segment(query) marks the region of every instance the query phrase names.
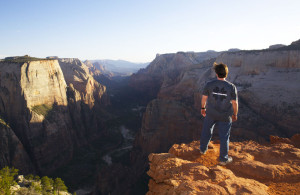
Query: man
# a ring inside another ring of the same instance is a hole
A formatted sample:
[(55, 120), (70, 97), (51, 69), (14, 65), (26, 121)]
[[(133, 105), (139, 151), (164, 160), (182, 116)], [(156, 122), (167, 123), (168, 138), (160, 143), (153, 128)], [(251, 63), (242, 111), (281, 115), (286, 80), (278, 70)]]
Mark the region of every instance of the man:
[(237, 120), (238, 108), (238, 100), (237, 91), (235, 85), (227, 81), (226, 78), (228, 74), (228, 66), (222, 63), (218, 64), (214, 63), (214, 69), (217, 77), (218, 78), (214, 80), (209, 82), (205, 85), (204, 90), (202, 95), (201, 106), (201, 114), (205, 117), (201, 135), (200, 144), (200, 153), (205, 154), (207, 150), (208, 144), (210, 142), (212, 135), (214, 126), (217, 125), (219, 130), (220, 144), (220, 155), (219, 157), (220, 165), (225, 165), (232, 162), (232, 157), (228, 156), (229, 144), (230, 131), (232, 123)]

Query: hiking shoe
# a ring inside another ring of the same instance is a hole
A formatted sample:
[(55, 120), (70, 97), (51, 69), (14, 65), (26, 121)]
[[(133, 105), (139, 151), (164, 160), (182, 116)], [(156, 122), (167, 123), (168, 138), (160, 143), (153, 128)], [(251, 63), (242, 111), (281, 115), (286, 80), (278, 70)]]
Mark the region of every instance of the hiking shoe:
[(224, 166), (232, 162), (233, 161), (232, 157), (229, 156), (227, 161), (221, 161), (220, 160), (219, 165)]
[(202, 152), (200, 148), (200, 154), (204, 155), (206, 152), (205, 150), (203, 153), (203, 150)]

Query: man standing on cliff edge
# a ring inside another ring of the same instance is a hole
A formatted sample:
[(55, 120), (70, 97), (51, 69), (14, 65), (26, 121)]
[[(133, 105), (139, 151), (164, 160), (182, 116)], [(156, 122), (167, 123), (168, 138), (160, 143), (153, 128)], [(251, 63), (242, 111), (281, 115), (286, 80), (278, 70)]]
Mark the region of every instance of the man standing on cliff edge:
[(225, 80), (228, 74), (228, 69), (227, 65), (222, 63), (218, 64), (214, 63), (214, 69), (217, 77), (218, 78), (214, 80), (209, 82), (205, 85), (204, 90), (202, 95), (201, 106), (201, 114), (205, 117), (201, 135), (200, 144), (200, 153), (205, 154), (207, 150), (208, 144), (211, 139), (213, 131), (215, 125), (217, 125), (219, 130), (220, 144), (220, 154), (219, 158), (220, 162), (219, 165), (225, 165), (232, 162), (232, 157), (228, 156), (230, 131), (232, 123), (237, 120), (238, 108), (238, 100), (237, 91), (235, 85)]

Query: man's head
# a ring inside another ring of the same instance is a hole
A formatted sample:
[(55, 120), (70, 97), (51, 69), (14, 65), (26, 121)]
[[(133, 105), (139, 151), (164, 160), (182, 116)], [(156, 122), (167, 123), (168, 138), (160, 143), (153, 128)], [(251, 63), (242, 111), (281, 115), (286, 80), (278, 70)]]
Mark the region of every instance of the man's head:
[(226, 78), (228, 74), (228, 68), (226, 64), (220, 63), (221, 64), (214, 63), (214, 68), (215, 72), (219, 78)]

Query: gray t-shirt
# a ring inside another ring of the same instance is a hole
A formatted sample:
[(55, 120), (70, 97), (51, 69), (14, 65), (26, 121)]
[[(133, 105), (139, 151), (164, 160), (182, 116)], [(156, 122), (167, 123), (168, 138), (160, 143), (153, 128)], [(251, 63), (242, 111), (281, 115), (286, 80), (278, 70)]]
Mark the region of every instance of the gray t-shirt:
[(238, 96), (237, 95), (237, 91), (235, 85), (225, 80), (224, 81), (220, 80), (214, 80), (207, 83), (204, 88), (203, 95), (209, 96), (208, 97), (206, 107), (206, 115), (215, 120), (224, 121), (231, 121), (231, 117), (233, 113), (233, 109), (232, 107), (231, 100), (237, 100)]

